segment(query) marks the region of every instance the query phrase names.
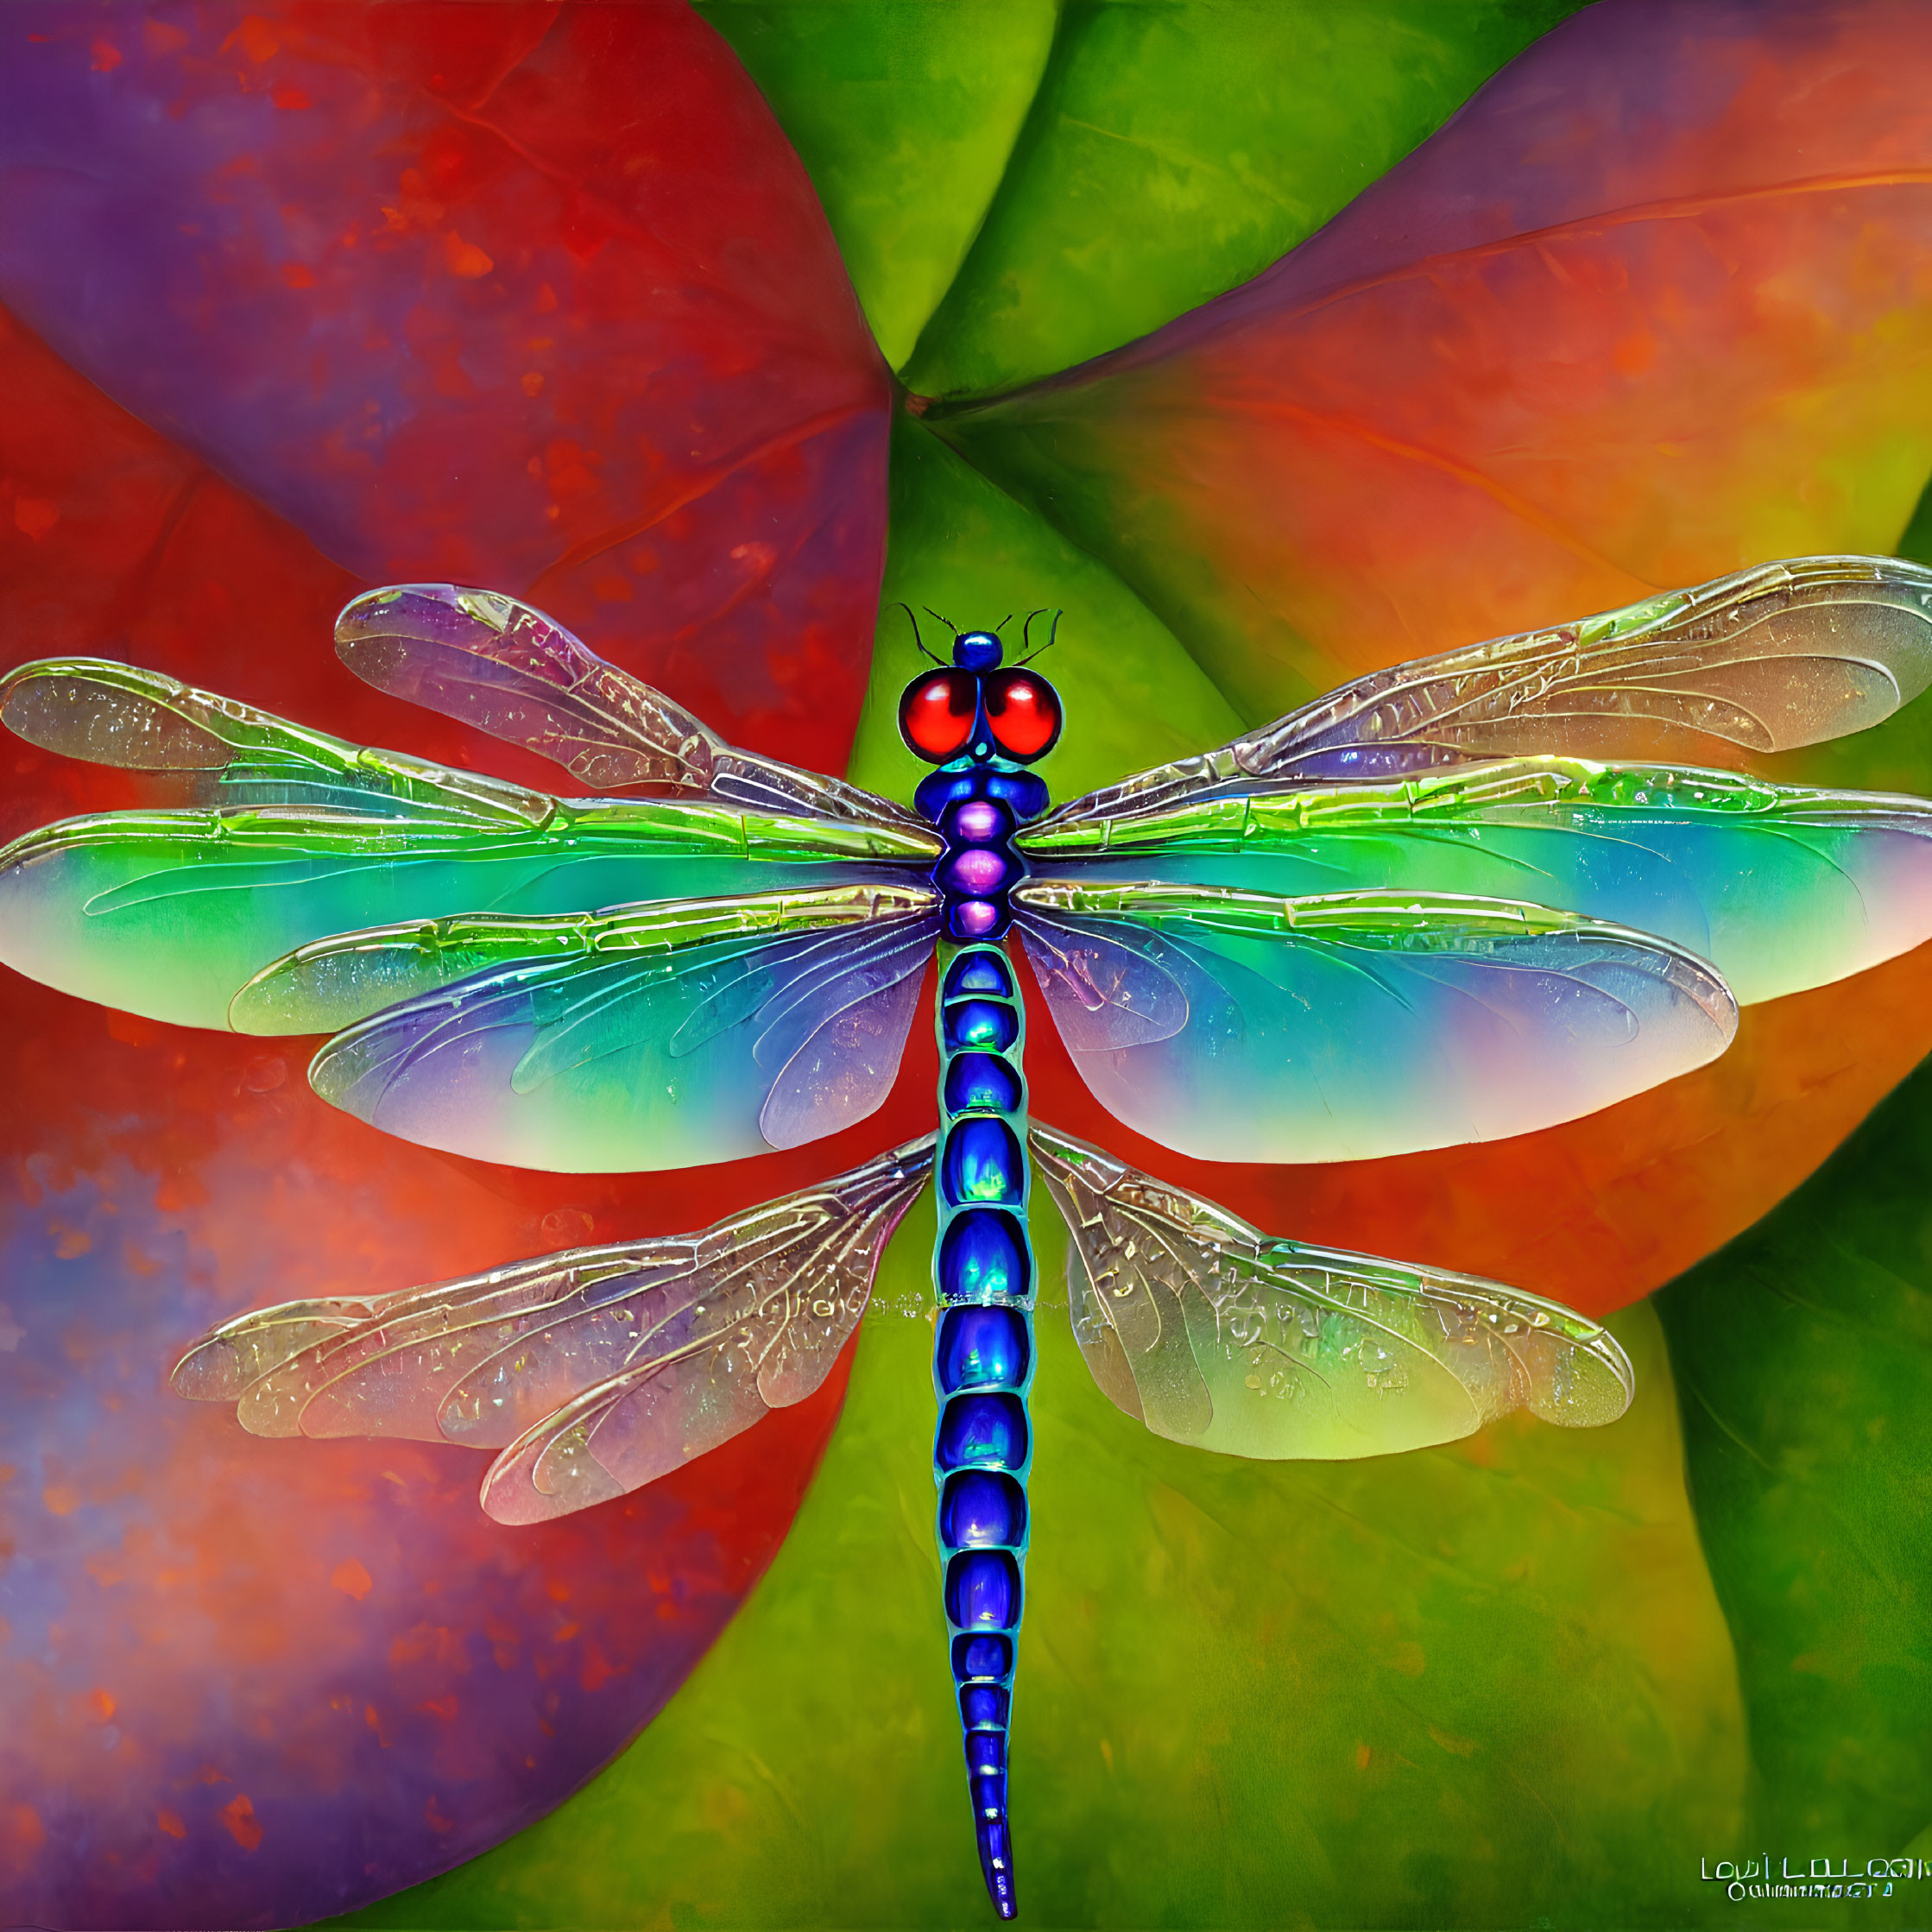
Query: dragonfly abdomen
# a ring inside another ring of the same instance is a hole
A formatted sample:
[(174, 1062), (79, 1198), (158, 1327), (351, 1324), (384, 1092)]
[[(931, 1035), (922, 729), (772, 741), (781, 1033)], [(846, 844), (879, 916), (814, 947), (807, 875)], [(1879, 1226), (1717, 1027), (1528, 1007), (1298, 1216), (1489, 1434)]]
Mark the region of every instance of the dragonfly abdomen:
[(1008, 1803), (1008, 1744), (1013, 1680), (1029, 1530), (1026, 1486), (1032, 1451), (1027, 1398), (1034, 1370), (1033, 1262), (1026, 1222), (1026, 1093), (1021, 1063), (1025, 1015), (1010, 962), (996, 943), (963, 946), (944, 957), (938, 1023), (941, 1065), (935, 1282), (938, 1300), (933, 1363), (939, 1411), (934, 1446), (938, 1538), (944, 1569), (944, 1607), (981, 1860), (988, 1893), (1003, 1919), (1016, 1913)]

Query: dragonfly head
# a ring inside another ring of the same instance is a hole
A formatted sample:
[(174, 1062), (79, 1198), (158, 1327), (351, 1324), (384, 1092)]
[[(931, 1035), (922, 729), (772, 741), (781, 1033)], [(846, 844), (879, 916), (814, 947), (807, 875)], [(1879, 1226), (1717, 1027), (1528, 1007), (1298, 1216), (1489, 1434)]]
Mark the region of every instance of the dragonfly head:
[(955, 666), (975, 672), (998, 668), (1003, 659), (1003, 644), (995, 631), (966, 631), (957, 635), (953, 647), (952, 659)]
[(1024, 665), (1006, 667), (999, 628), (989, 630), (955, 630), (951, 666), (927, 672), (907, 685), (900, 702), (899, 718), (903, 739), (914, 755), (935, 766), (1001, 761), (1024, 767), (1050, 752), (1060, 734), (1064, 717), (1059, 697), (1051, 681)]

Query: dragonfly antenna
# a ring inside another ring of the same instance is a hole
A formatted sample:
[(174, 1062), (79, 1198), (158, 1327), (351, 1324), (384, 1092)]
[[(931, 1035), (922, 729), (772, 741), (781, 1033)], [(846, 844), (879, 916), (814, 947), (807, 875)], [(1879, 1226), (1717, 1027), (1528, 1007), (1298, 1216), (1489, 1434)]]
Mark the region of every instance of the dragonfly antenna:
[(958, 627), (949, 619), (928, 607), (921, 606), (935, 621), (944, 624), (957, 638), (959, 635)]
[(993, 635), (998, 636), (1003, 630), (1005, 624), (1011, 622), (1013, 613), (1010, 612), (998, 624), (992, 628)]
[(1030, 628), (1033, 620), (1042, 615), (1050, 615), (1052, 620), (1049, 638), (1038, 652), (1032, 652), (1020, 661), (1024, 665), (1051, 647), (1057, 637), (1058, 624), (1064, 613), (1061, 609), (1041, 607), (1028, 614), (1023, 628), (1022, 648), (1026, 650), (1030, 639)]
[(918, 626), (916, 616), (910, 604), (901, 601), (897, 607), (905, 610), (913, 630), (917, 647), (933, 662), (943, 666), (945, 661), (925, 645)]

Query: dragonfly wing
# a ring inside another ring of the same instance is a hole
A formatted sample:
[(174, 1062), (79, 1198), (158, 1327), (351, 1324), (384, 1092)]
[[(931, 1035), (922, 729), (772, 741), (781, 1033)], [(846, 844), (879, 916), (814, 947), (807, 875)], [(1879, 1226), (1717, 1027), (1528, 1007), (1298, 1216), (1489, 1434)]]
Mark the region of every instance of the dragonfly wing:
[(506, 1523), (538, 1521), (619, 1495), (671, 1470), (819, 1386), (864, 1310), (883, 1247), (931, 1171), (930, 1136), (813, 1187), (764, 1204), (699, 1233), (551, 1255), (483, 1274), (379, 1297), (313, 1301), (252, 1312), (218, 1329), (186, 1354), (174, 1373), (179, 1393), (237, 1402), (243, 1424), (257, 1435), (400, 1436), (502, 1449), (482, 1490), (486, 1510)]
[(395, 1297), (335, 1297), (302, 1299), (248, 1313), (212, 1331), (178, 1361), (172, 1380), (176, 1392), (195, 1400), (237, 1401), (245, 1389), (269, 1376), (291, 1358), (337, 1340), (373, 1317)]
[(124, 811), (69, 819), (27, 834), (0, 852), (0, 961), (66, 992), (176, 1024), (224, 1028), (232, 996), (257, 972), (285, 954), (326, 935), (467, 912), (554, 916), (658, 897), (691, 899), (919, 877), (931, 863), (921, 843), (871, 830), (753, 815), (713, 804), (615, 800), (559, 803), (540, 822), (384, 818), (298, 808)]
[(306, 948), (264, 971), (236, 1000), (235, 1022), (242, 1031), (290, 1033), (344, 1027), (314, 1059), (310, 1080), (320, 1095), (382, 1130), (447, 1152), (554, 1171), (623, 1171), (704, 1165), (804, 1143), (873, 1113), (890, 1089), (939, 927), (938, 896), (927, 888), (868, 887), (622, 908), (602, 915), (538, 919), (467, 917), (346, 935)]
[(1242, 887), (1289, 897), (1375, 887), (1533, 901), (1657, 934), (1714, 963), (1742, 1004), (1774, 997), (1858, 972), (1932, 938), (1932, 805), (1919, 799), (1796, 789), (1731, 773), (1672, 767), (1611, 767), (1553, 756), (1457, 766), (1393, 781), (1251, 786), (1246, 792), (1190, 800), (1124, 819), (1063, 827), (1024, 843), (1030, 859), (1088, 881), (1153, 875), (1185, 885)]
[(552, 759), (600, 791), (647, 785), (777, 811), (908, 829), (921, 822), (903, 806), (854, 786), (732, 748), (691, 713), (596, 653), (546, 614), (502, 593), (440, 584), (412, 584), (373, 590), (352, 601), (339, 616), (336, 631), (338, 653), (352, 672), (379, 688)]
[(1816, 742), (1875, 725), (1932, 683), (1932, 570), (1896, 559), (1821, 556), (1769, 564), (1590, 618), (1494, 640), (1371, 673), (1214, 752), (1140, 773), (1066, 804), (1045, 824), (1130, 814), (1263, 778), (1324, 780), (1391, 778), (1465, 761), (1557, 752), (1616, 761), (1719, 759), (1726, 744), (1763, 754)]
[(1157, 1434), (1213, 1450), (1263, 1459), (1346, 1459), (1392, 1453), (1455, 1439), (1517, 1408), (1563, 1426), (1595, 1426), (1619, 1417), (1634, 1391), (1630, 1364), (1613, 1336), (1561, 1305), (1476, 1278), (1270, 1238), (1204, 1197), (1156, 1180), (1036, 1121), (1029, 1133), (1039, 1175), (1070, 1226), (1069, 1284), (1075, 1335), (1103, 1392)]
[(0, 719), (16, 735), (44, 748), (87, 761), (174, 776), (177, 790), (193, 803), (223, 805), (308, 805), (402, 817), (455, 818), (517, 824), (540, 820), (552, 805), (546, 795), (479, 774), (451, 771), (400, 753), (356, 745), (145, 669), (106, 660), (64, 659), (32, 661), (0, 678)]
[(560, 913), (656, 897), (698, 897), (925, 872), (940, 847), (930, 832), (865, 821), (771, 811), (713, 800), (564, 799), (328, 737), (132, 666), (61, 660), (23, 667), (0, 686), (0, 716), (25, 737), (59, 751), (172, 775), (197, 804), (77, 818), (28, 833), (0, 853), (0, 960), (63, 990), (174, 1023), (223, 1027), (231, 995), (261, 968), (307, 941), (357, 928), (465, 912)]
[(1709, 965), (1663, 940), (1573, 915), (1497, 900), (1376, 891), (1296, 900), (1222, 889), (1147, 883), (1089, 887), (1031, 880), (1013, 894), (1024, 944), (1051, 1010), (1086, 1083), (1115, 1115), (1147, 1137), (1201, 1159), (1296, 1162), (1370, 1158), (1525, 1133), (1587, 1114), (1701, 1064), (1724, 1051), (1735, 1030), (1735, 1003)]

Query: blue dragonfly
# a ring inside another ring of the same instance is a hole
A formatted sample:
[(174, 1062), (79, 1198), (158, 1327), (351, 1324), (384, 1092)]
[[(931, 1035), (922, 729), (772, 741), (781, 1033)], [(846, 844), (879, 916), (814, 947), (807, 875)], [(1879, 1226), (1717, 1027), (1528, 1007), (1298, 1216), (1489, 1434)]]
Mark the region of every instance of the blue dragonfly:
[(1800, 789), (1683, 760), (1798, 747), (1876, 723), (1932, 681), (1932, 572), (1897, 560), (1833, 557), (1771, 565), (1594, 618), (1478, 645), (1365, 677), (1254, 732), (1051, 808), (1036, 766), (1063, 730), (1059, 694), (994, 630), (965, 630), (906, 688), (900, 729), (929, 772), (911, 806), (736, 748), (528, 606), (491, 591), (411, 584), (357, 597), (338, 621), (338, 653), (371, 685), (554, 760), (592, 795), (563, 797), (347, 742), (117, 661), (43, 660), (0, 682), (0, 718), (36, 745), (156, 775), (171, 801), (50, 824), (0, 852), (0, 958), (61, 989), (164, 1020), (262, 1034), (331, 1034), (309, 1070), (317, 1094), (387, 1133), (483, 1159), (571, 1172), (675, 1169), (803, 1145), (868, 1117), (889, 1090), (937, 953), (938, 1129), (699, 1233), (547, 1255), (454, 1281), (251, 1310), (190, 1348), (174, 1382), (265, 1436), (397, 1436), (496, 1449), (482, 1506), (507, 1525), (587, 1507), (653, 1481), (818, 1387), (864, 1315), (884, 1245), (923, 1187), (936, 1187), (933, 1473), (945, 1628), (982, 1872), (998, 1915), (1016, 1915), (1007, 1752), (1027, 1551), (1036, 1272), (1028, 1222), (1036, 1178), (1068, 1226), (1070, 1322), (1095, 1382), (1126, 1414), (1171, 1440), (1250, 1458), (1357, 1458), (1458, 1439), (1511, 1410), (1572, 1427), (1614, 1420), (1633, 1392), (1629, 1362), (1602, 1329), (1552, 1302), (1475, 1278), (1293, 1242), (1029, 1116), (1021, 958), (1085, 1083), (1115, 1116), (1150, 1140), (1206, 1160), (1297, 1162), (1378, 1156), (1537, 1130), (1638, 1092), (1723, 1052), (1739, 1007), (1855, 973), (1932, 935), (1932, 807), (1916, 799)]

